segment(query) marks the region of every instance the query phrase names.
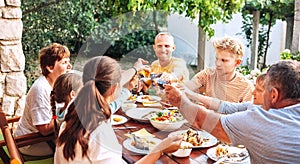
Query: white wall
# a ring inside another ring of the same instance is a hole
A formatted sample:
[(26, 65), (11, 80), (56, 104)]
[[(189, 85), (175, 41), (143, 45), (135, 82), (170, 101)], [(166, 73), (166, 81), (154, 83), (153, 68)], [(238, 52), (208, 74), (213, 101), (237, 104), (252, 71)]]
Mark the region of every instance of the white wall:
[[(192, 21), (188, 19), (183, 16), (176, 14), (172, 14), (174, 15), (169, 16), (168, 23), (168, 31), (173, 35), (175, 39), (175, 43), (177, 47), (176, 51), (174, 52), (174, 56), (179, 56), (185, 59), (188, 63), (197, 65), (197, 57), (198, 35), (197, 21)], [(215, 53), (211, 43), (212, 40), (218, 37), (222, 37), (227, 35), (237, 37), (246, 45), (247, 41), (244, 39), (244, 35), (241, 28), (242, 26), (242, 18), (241, 14), (234, 14), (232, 20), (227, 23), (223, 23), (219, 22), (211, 26), (215, 29), (215, 35), (207, 41), (205, 67), (214, 67), (214, 63)], [(280, 59), (280, 52), (284, 49), (285, 35), (285, 22), (277, 21), (276, 25), (272, 27), (270, 39), (271, 43), (270, 47), (268, 50), (267, 62), (265, 63), (268, 65), (274, 63)], [(246, 50), (243, 59), (243, 65), (246, 65), (247, 61), (250, 61), (250, 49), (245, 46)]]

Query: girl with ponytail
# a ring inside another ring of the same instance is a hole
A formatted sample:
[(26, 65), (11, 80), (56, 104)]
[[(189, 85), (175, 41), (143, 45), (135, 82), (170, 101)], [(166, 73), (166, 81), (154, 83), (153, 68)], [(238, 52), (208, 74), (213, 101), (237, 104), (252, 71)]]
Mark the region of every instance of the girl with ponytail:
[[(110, 123), (111, 111), (109, 107), (109, 103), (113, 102), (120, 94), (121, 87), (120, 83), (121, 79), (121, 69), (118, 63), (112, 58), (105, 56), (99, 56), (91, 59), (86, 63), (83, 69), (83, 83), (84, 85), (74, 100), (70, 105), (64, 121), (61, 126), (57, 140), (54, 163), (118, 163), (122, 163), (122, 146), (119, 144), (115, 134)], [(139, 162), (144, 163), (154, 163), (160, 156), (162, 152), (168, 152), (177, 150), (179, 148), (181, 137), (175, 136), (164, 141), (154, 149), (155, 151), (141, 159)]]

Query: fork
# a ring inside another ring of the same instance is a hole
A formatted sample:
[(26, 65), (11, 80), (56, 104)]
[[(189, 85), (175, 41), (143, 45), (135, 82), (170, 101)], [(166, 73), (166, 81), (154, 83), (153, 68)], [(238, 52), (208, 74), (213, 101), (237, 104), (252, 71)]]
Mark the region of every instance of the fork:
[(148, 113), (143, 115), (142, 117), (141, 115), (141, 118), (145, 119), (149, 119), (146, 117), (149, 116), (154, 113), (156, 113), (156, 111), (152, 111)]

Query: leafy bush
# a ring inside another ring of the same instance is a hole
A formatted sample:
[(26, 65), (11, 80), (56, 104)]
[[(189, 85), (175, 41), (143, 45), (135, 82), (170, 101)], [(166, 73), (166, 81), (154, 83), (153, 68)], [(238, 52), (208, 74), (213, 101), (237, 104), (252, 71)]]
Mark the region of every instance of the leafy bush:
[(257, 69), (252, 70), (248, 68), (250, 67), (246, 66), (241, 66), (237, 68), (238, 73), (239, 72), (246, 77), (246, 78), (254, 83), (255, 83), (256, 79), (256, 77), (260, 75), (260, 74), (263, 72)]
[[(152, 45), (158, 29), (164, 26), (166, 15), (158, 13), (154, 16), (154, 11), (142, 12), (139, 14), (134, 15), (131, 13), (122, 15), (122, 13), (129, 12), (125, 3), (121, 1), (124, 11), (119, 11), (114, 5), (112, 1), (102, 1), (98, 0), (82, 1), (75, 0), (59, 1), (44, 1), (26, 1), (22, 4), (23, 18), (23, 28), (22, 45), (26, 60), (25, 71), (25, 75), (27, 78), (27, 88), (29, 89), (36, 78), (40, 76), (40, 70), (38, 60), (38, 54), (40, 49), (54, 42), (65, 45), (71, 50), (71, 61), (75, 60), (79, 54), (84, 56), (105, 55), (117, 59), (124, 57), (127, 53), (137, 49), (135, 52), (136, 55), (142, 55), (146, 57), (153, 55), (152, 49), (146, 48)], [(92, 44), (96, 49), (90, 49)], [(101, 48), (107, 45), (104, 49)]]
[(296, 54), (294, 53), (290, 53), (292, 52), (288, 49), (286, 49), (280, 53), (280, 59), (284, 60), (288, 59), (300, 61), (300, 52), (299, 50)]

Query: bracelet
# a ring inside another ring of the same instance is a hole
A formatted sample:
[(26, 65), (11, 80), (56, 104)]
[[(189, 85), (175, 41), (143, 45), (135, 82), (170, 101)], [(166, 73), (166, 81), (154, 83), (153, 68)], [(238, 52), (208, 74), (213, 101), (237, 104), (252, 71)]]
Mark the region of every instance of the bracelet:
[(57, 118), (56, 114), (55, 117), (53, 114), (52, 119), (54, 120), (58, 119)]
[(131, 67), (135, 70), (135, 75), (136, 75), (138, 71), (137, 70), (135, 67)]

